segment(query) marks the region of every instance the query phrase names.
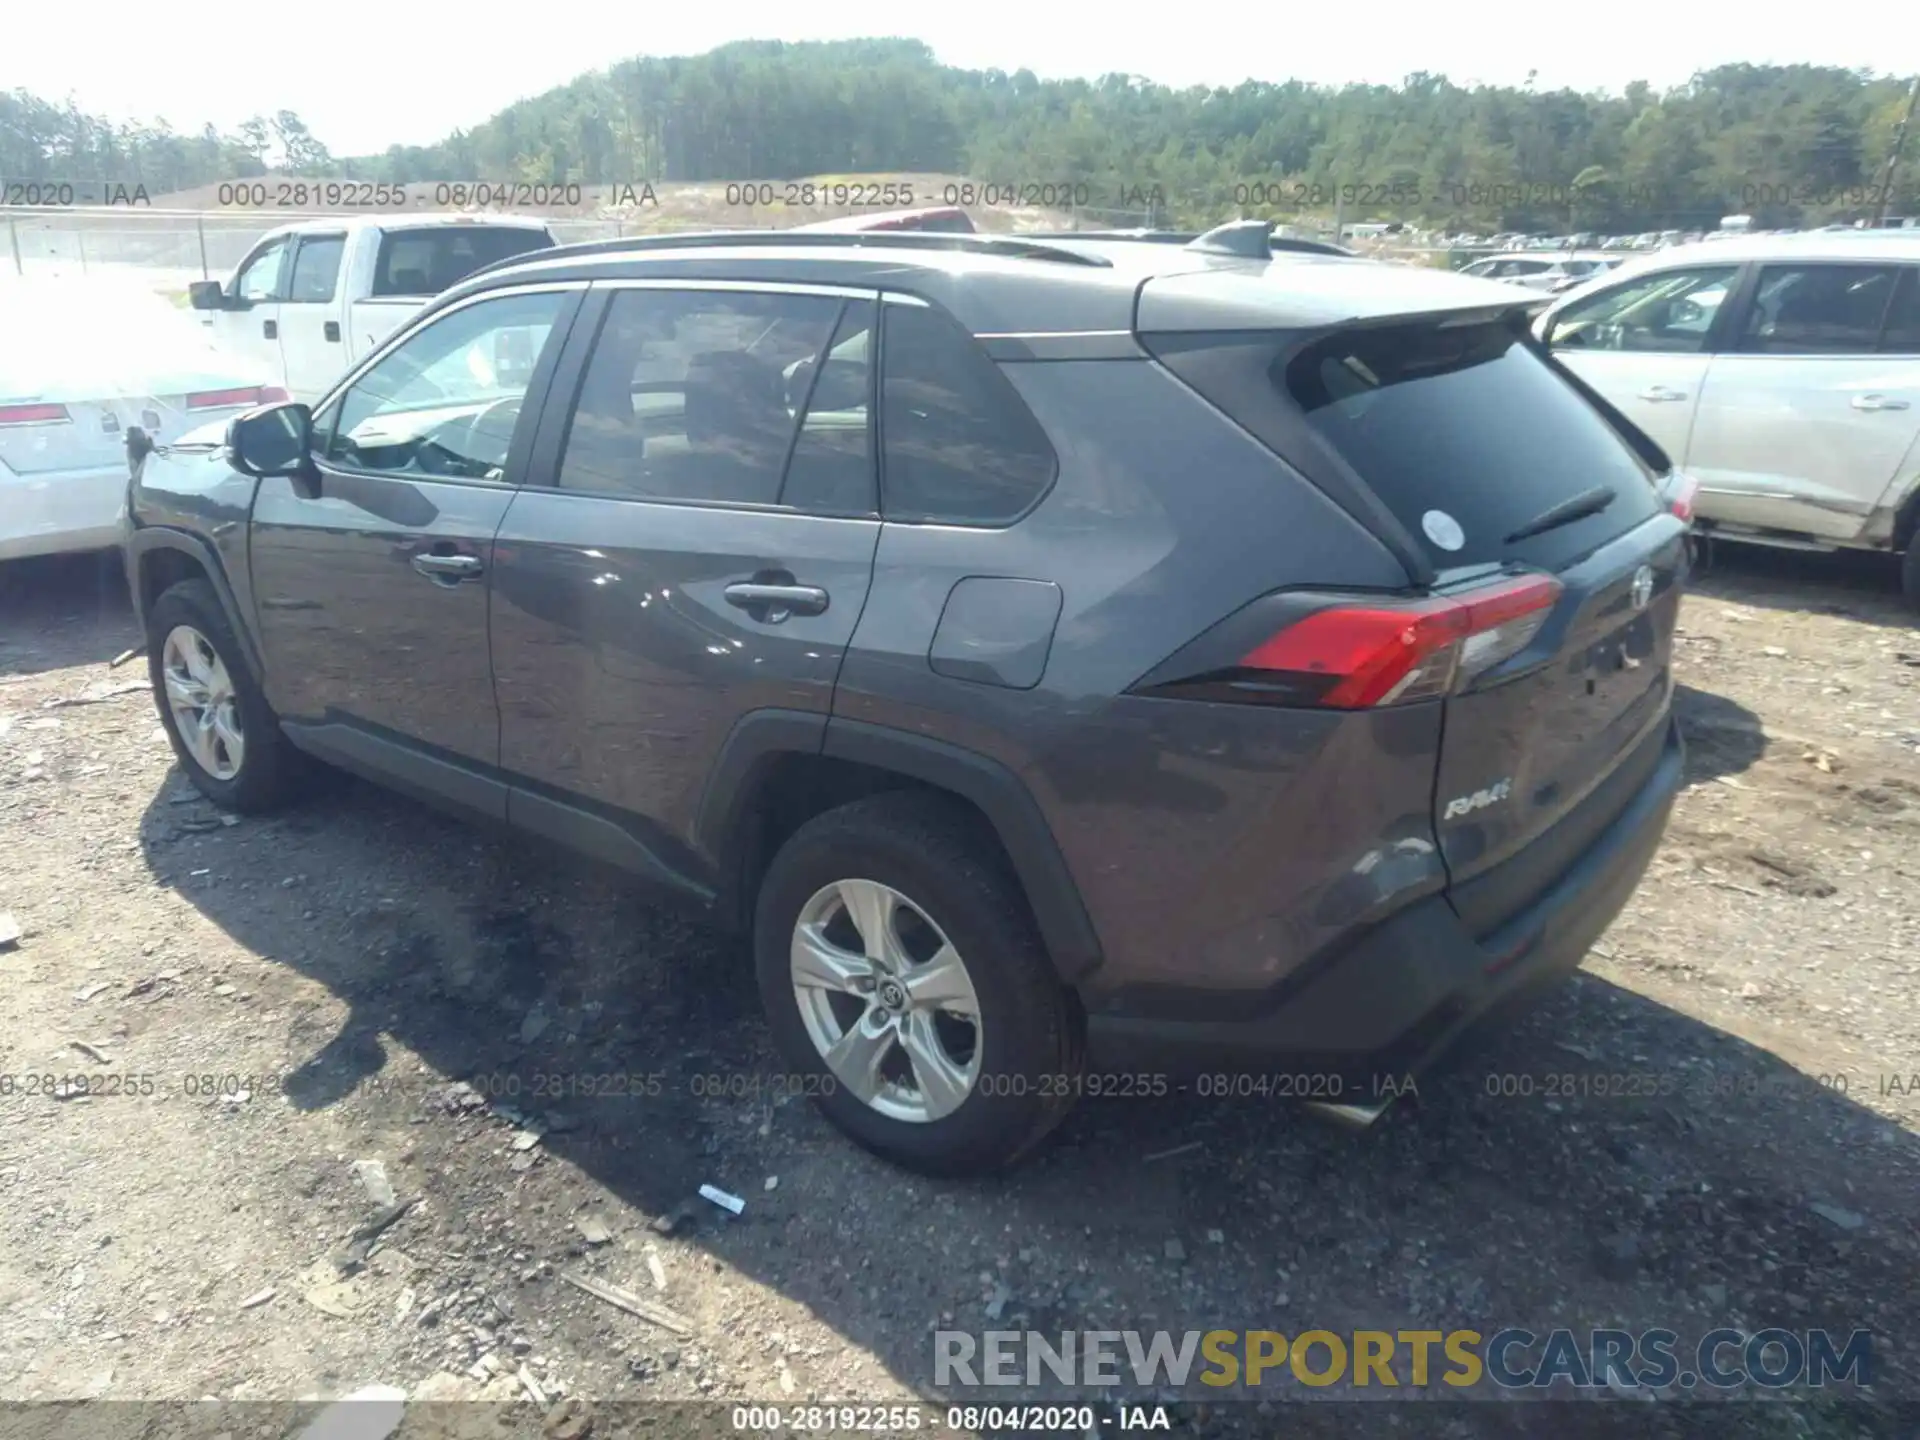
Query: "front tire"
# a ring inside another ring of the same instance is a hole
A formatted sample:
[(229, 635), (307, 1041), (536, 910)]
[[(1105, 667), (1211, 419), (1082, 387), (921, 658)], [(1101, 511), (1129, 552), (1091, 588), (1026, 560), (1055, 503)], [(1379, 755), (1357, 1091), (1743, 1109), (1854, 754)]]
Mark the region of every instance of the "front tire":
[(222, 808), (243, 813), (261, 813), (281, 807), (295, 792), (299, 757), (285, 737), (239, 646), (215, 591), (207, 580), (195, 579), (174, 584), (156, 600), (147, 615), (147, 651), (150, 681), (162, 722), (180, 764), (195, 787)]
[(1902, 560), (1901, 575), (1902, 589), (1908, 605), (1916, 611), (1920, 611), (1920, 533), (1916, 533), (1909, 541)]
[(848, 804), (804, 823), (782, 846), (764, 877), (756, 906), (754, 937), (758, 982), (776, 1044), (833, 1123), (866, 1148), (906, 1168), (933, 1175), (981, 1174), (1004, 1168), (1029, 1155), (1073, 1107), (1083, 1062), (1082, 1018), (1047, 958), (1024, 895), (982, 822), (947, 798), (920, 792), (893, 792)]

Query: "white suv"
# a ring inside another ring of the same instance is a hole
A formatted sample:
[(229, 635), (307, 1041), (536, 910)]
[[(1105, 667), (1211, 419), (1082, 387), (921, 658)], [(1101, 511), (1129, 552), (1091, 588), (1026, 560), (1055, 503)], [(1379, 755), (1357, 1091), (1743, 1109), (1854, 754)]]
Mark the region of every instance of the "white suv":
[(1920, 604), (1920, 235), (1895, 231), (1736, 237), (1662, 251), (1557, 301), (1536, 321), (1537, 333), (1565, 363), (1649, 435), (1697, 482), (1696, 512), (1702, 531), (1753, 542), (1825, 550), (1852, 548), (1903, 553), (1902, 581), (1910, 601)]

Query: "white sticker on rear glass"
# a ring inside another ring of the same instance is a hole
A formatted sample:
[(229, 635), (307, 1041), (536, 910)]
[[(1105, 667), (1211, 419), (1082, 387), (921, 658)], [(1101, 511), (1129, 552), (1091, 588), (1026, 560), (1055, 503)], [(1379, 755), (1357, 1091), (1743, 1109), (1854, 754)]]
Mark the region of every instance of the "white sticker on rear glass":
[(1428, 538), (1438, 547), (1449, 552), (1458, 551), (1464, 546), (1466, 538), (1462, 527), (1451, 515), (1439, 510), (1428, 510), (1422, 517), (1422, 527)]

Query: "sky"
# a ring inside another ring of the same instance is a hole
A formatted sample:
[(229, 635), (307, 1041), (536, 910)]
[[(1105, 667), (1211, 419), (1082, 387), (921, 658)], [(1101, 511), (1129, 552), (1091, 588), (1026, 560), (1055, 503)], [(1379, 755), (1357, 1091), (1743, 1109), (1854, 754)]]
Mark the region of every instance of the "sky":
[(1326, 84), (1395, 82), (1418, 69), (1446, 75), (1458, 83), (1522, 84), (1533, 70), (1539, 87), (1618, 91), (1637, 78), (1664, 89), (1723, 63), (1813, 63), (1908, 75), (1920, 69), (1920, 22), (1912, 0), (1855, 0), (1840, 11), (1800, 4), (1745, 14), (1677, 3), (1649, 12), (1568, 7), (1441, 5), (1429, 0), (1370, 0), (1320, 11), (1263, 0), (1156, 10), (992, 0), (922, 6), (867, 0), (838, 0), (830, 7), (738, 0), (726, 4), (625, 6), (614, 0), (543, 0), (531, 7), (396, 0), (332, 0), (320, 5), (206, 11), (206, 24), (186, 24), (184, 7), (155, 8), (149, 0), (93, 0), (81, 22), (8, 20), (0, 55), (0, 90), (23, 88), (119, 120), (164, 118), (178, 130), (196, 130), (208, 119), (226, 131), (250, 115), (293, 109), (336, 155), (370, 153), (394, 144), (428, 144), (524, 98), (636, 54), (693, 54), (738, 39), (820, 40), (895, 35), (923, 40), (946, 63), (968, 68), (1029, 69), (1048, 78), (1124, 71), (1175, 86), (1297, 79)]

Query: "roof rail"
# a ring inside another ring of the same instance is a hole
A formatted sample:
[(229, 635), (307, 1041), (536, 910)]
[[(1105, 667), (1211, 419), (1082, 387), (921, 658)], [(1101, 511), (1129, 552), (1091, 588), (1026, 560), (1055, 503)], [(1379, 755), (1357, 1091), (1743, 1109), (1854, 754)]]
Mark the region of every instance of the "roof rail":
[[(1023, 232), (1022, 238), (1043, 241), (1128, 241), (1198, 248), (1196, 242), (1206, 237), (1198, 232), (1138, 228), (1133, 229), (1031, 232)], [(1312, 254), (1352, 258), (1356, 257), (1356, 251), (1328, 241), (1272, 234), (1267, 237), (1267, 255), (1287, 253)], [(1246, 253), (1251, 258), (1268, 258), (1250, 246)], [(1209, 253), (1230, 253), (1238, 255), (1240, 251), (1221, 252), (1207, 246)]]
[(1033, 241), (1017, 235), (972, 234), (917, 231), (826, 232), (776, 229), (679, 232), (591, 241), (520, 253), (476, 270), (469, 278), (535, 260), (586, 258), (603, 255), (708, 248), (875, 248), (966, 252), (1110, 269), (1111, 262), (1101, 257)]

